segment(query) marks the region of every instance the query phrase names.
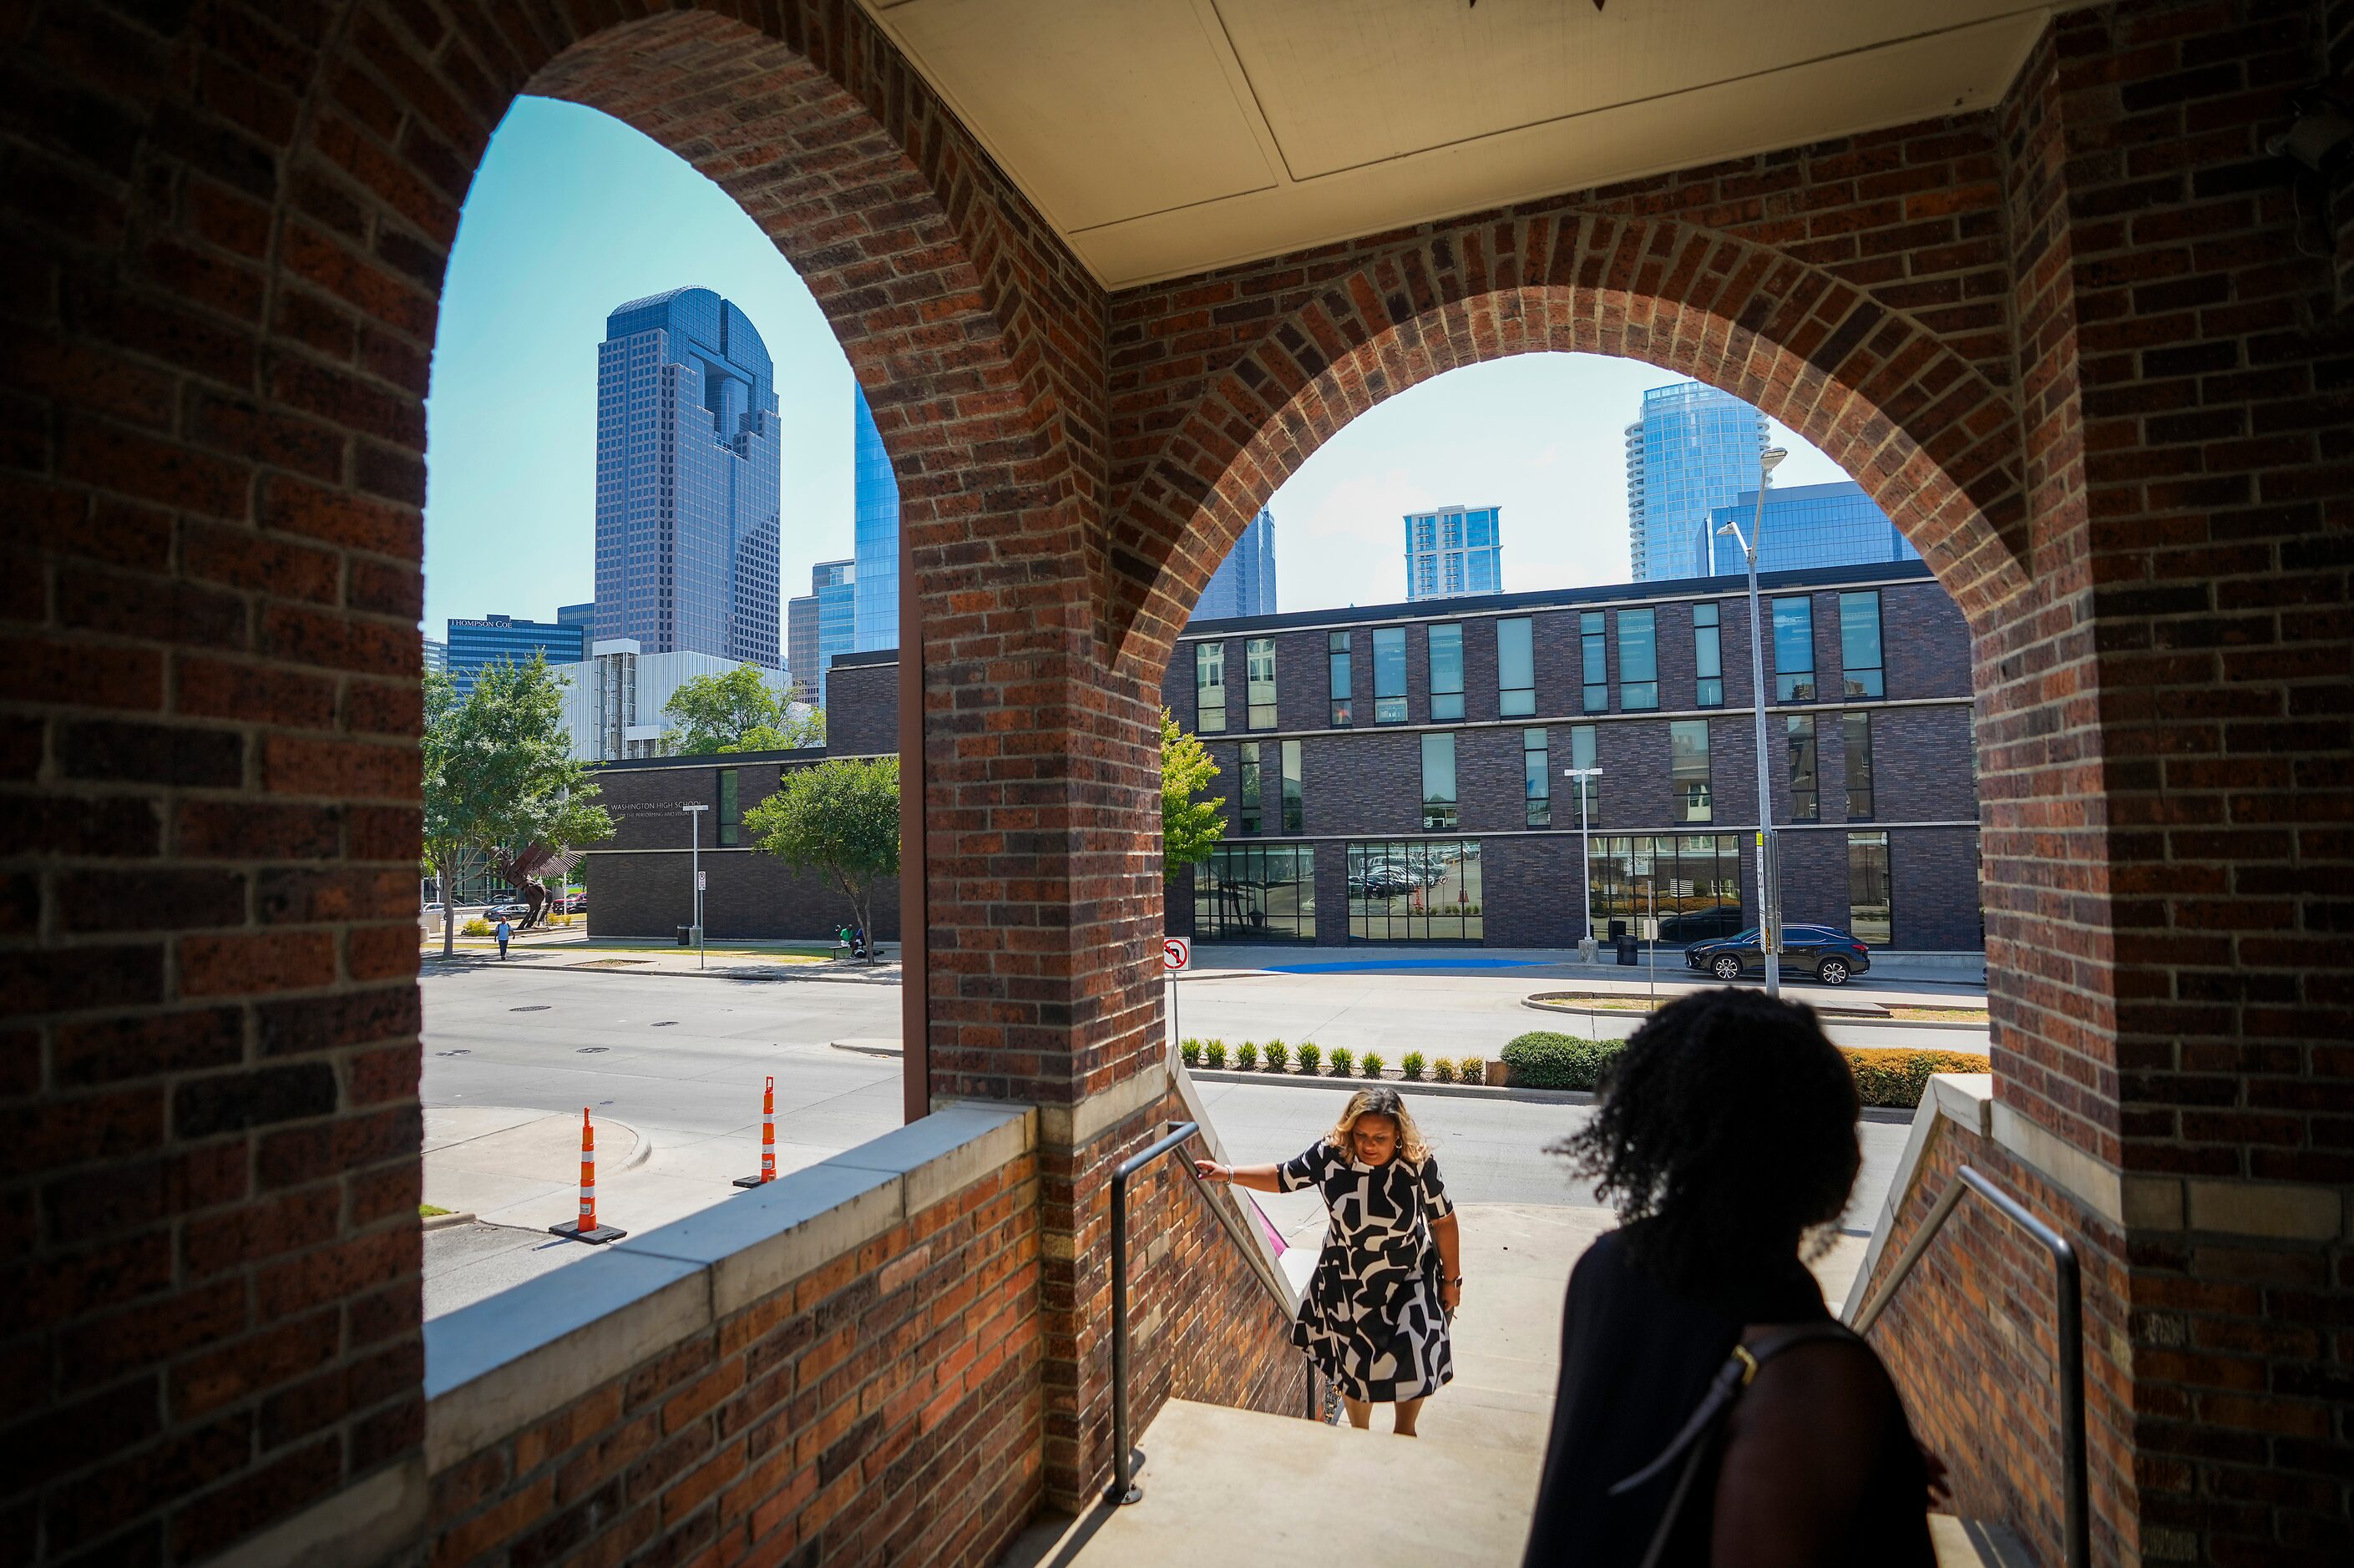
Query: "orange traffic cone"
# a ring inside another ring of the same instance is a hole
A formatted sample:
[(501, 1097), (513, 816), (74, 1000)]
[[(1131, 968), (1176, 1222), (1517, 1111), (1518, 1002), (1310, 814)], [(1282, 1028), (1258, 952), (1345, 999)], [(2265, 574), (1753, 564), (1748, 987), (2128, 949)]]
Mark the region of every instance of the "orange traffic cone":
[(760, 1169), (758, 1175), (735, 1179), (733, 1184), (740, 1188), (751, 1189), (772, 1181), (776, 1179), (775, 1143), (774, 1080), (772, 1075), (767, 1078), (764, 1089)]
[(593, 1244), (605, 1244), (621, 1239), (628, 1232), (599, 1224), (596, 1214), (595, 1156), (593, 1126), (588, 1107), (584, 1107), (580, 1162), (578, 1213), (577, 1224), (570, 1226), (550, 1226), (550, 1234)]

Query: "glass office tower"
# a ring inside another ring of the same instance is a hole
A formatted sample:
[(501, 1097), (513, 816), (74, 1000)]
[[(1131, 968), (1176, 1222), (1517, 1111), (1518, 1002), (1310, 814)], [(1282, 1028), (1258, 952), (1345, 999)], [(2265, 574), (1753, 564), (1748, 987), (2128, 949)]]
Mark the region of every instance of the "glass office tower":
[(789, 668), (804, 701), (823, 707), (825, 701), (826, 669), (835, 654), (854, 651), (855, 567), (854, 559), (818, 563), (812, 568), (811, 595), (792, 599), (788, 608)]
[(899, 493), (893, 469), (863, 391), (854, 387), (854, 646), (858, 651), (896, 648), (898, 641)]
[(607, 339), (599, 346), (599, 428), (597, 459), (595, 640), (634, 638), (645, 652), (697, 652), (771, 667), (779, 664), (779, 470), (778, 409), (771, 361), (762, 339), (740, 309), (708, 289), (686, 288), (621, 305), (609, 316)]
[(461, 696), (472, 692), (477, 672), (491, 662), (504, 660), (519, 665), (528, 663), (535, 652), (544, 655), (549, 664), (577, 662), (587, 656), (585, 632), (581, 627), (516, 620), (509, 616), (494, 614), (482, 619), (447, 620), (446, 669)]
[[(1759, 552), (1759, 570), (1769, 571), (1920, 560), (1919, 553), (1855, 482), (1787, 487), (1769, 487)], [(1717, 537), (1712, 530), (1730, 519), (1745, 534), (1752, 533), (1756, 503), (1755, 482), (1732, 503), (1711, 511), (1712, 575), (1745, 573), (1746, 562), (1733, 537)]]
[(1638, 582), (1708, 575), (1710, 514), (1714, 508), (1734, 503), (1744, 490), (1754, 492), (1758, 484), (1758, 461), (1768, 439), (1766, 417), (1739, 398), (1696, 382), (1684, 382), (1645, 391), (1641, 417), (1625, 430), (1631, 578)]
[(1406, 573), (1409, 601), (1500, 591), (1500, 509), (1453, 507), (1405, 516)]
[(1204, 620), (1278, 613), (1278, 601), (1273, 516), (1270, 510), (1262, 507), (1206, 586), (1189, 620)]

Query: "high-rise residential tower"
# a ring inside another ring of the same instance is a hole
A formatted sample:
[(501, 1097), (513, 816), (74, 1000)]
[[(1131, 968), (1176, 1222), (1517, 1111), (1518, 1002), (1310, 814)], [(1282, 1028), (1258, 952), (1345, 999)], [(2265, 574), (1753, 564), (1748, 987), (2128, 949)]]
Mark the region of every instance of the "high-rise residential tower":
[(1273, 516), (1270, 510), (1263, 507), (1242, 535), (1204, 588), (1189, 620), (1207, 620), (1278, 612)]
[(1500, 591), (1500, 508), (1452, 506), (1405, 516), (1407, 597), (1409, 601)]
[(822, 707), (825, 701), (826, 668), (835, 654), (855, 651), (855, 560), (839, 560), (813, 565), (811, 594), (790, 599), (788, 609), (789, 667), (802, 700)]
[(1645, 391), (1640, 418), (1625, 430), (1631, 579), (1644, 581), (1708, 575), (1710, 513), (1715, 508), (1735, 503), (1742, 491), (1758, 488), (1758, 459), (1767, 441), (1767, 420), (1756, 408), (1736, 397), (1697, 382), (1682, 382)]
[(759, 334), (740, 309), (706, 288), (686, 288), (624, 304), (609, 315), (607, 338), (599, 347), (595, 641), (634, 639), (648, 654), (688, 650), (774, 668), (779, 663), (779, 471), (778, 410), (770, 357)]
[(1754, 483), (1730, 504), (1714, 508), (1710, 514), (1711, 575), (1743, 573), (1746, 568), (1740, 547), (1732, 537), (1718, 537), (1714, 529), (1728, 520), (1759, 540), (1760, 571), (1793, 570), (1919, 560), (1919, 554), (1876, 503), (1853, 481), (1832, 483), (1769, 488), (1763, 528), (1753, 526), (1757, 495)]
[(898, 646), (899, 493), (892, 465), (863, 391), (854, 386), (854, 649), (862, 652)]

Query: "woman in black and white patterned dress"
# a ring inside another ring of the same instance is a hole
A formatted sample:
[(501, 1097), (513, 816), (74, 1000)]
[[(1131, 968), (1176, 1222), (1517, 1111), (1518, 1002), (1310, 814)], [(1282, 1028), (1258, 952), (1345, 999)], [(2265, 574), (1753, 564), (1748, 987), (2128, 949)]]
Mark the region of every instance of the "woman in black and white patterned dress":
[(1293, 1328), (1293, 1340), (1341, 1393), (1352, 1426), (1368, 1429), (1374, 1403), (1394, 1404), (1396, 1433), (1413, 1436), (1422, 1402), (1453, 1376), (1447, 1319), (1459, 1302), (1461, 1281), (1458, 1225), (1432, 1154), (1397, 1091), (1375, 1087), (1356, 1094), (1330, 1134), (1285, 1164), (1234, 1167), (1197, 1160), (1200, 1178), (1272, 1192), (1317, 1186), (1331, 1214), (1327, 1240)]

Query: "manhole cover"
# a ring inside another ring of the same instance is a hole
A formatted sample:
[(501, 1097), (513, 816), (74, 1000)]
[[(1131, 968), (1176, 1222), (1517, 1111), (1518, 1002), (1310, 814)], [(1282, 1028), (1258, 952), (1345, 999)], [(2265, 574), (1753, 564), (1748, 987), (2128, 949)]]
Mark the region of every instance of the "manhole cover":
[(578, 1054), (603, 1054), (610, 1048), (596, 1046), (576, 1048)]
[(549, 1010), (550, 1004), (533, 1004), (510, 1008), (510, 1012), (525, 1012)]

